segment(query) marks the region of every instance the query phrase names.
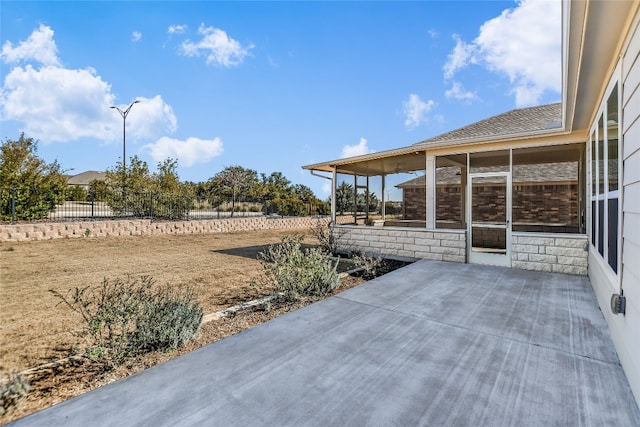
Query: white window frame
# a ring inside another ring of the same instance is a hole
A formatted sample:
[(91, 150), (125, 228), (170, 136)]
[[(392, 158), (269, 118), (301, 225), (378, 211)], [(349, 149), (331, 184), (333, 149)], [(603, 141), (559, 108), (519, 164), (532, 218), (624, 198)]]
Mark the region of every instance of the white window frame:
[[(620, 280), (621, 262), (621, 252), (622, 239), (620, 233), (622, 222), (622, 170), (623, 166), (622, 159), (622, 103), (621, 68), (619, 63), (614, 71), (605, 91), (596, 115), (593, 120), (588, 136), (587, 146), (589, 197), (589, 202), (587, 207), (590, 221), (587, 228), (589, 236), (590, 249), (602, 263), (606, 266), (609, 273)], [(617, 86), (618, 136), (618, 150), (617, 154), (618, 168), (618, 190), (609, 191), (608, 157), (608, 143), (609, 139), (607, 121), (608, 100)], [(609, 248), (608, 219), (609, 210), (608, 201), (616, 197), (618, 202), (617, 217), (618, 234), (617, 243), (617, 265), (615, 272), (610, 265), (608, 259)], [(599, 252), (599, 231), (600, 223), (603, 223), (602, 237), (603, 254)], [(600, 182), (600, 170), (601, 164), (604, 169), (603, 174), (603, 193), (599, 194)], [(600, 201), (604, 202), (603, 215), (603, 221), (599, 220), (600, 211), (599, 206)], [(599, 134), (599, 119), (603, 118), (603, 138)], [(599, 146), (601, 142), (605, 145), (602, 150), (604, 159), (599, 158)], [(592, 149), (595, 149), (595, 166), (592, 160)], [(595, 195), (592, 181), (595, 176)], [(595, 211), (590, 207), (595, 200)]]

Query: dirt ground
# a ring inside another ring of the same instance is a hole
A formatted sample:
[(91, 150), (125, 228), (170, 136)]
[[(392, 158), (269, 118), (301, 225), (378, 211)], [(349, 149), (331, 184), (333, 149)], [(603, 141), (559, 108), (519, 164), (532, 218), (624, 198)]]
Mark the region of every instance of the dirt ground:
[[(206, 314), (270, 294), (270, 290), (251, 283), (262, 273), (257, 254), (293, 231), (269, 230), (260, 231), (202, 235), (172, 235), (68, 239), (0, 244), (0, 378), (68, 357), (72, 346), (83, 344), (78, 332), (82, 329), (81, 319), (48, 291), (54, 289), (64, 294), (75, 287), (96, 286), (106, 279), (147, 276), (153, 276), (158, 284), (182, 287), (190, 286), (194, 290)], [(95, 371), (91, 364), (81, 362), (39, 371), (29, 376), (33, 390), (11, 412), (0, 416), (1, 424), (49, 406), (248, 328), (313, 301), (290, 304), (282, 303), (243, 311), (203, 325), (199, 339), (176, 352), (149, 354), (110, 372)], [(343, 278), (340, 291), (364, 282), (360, 277)], [(308, 233), (303, 241), (309, 245), (317, 243)]]
[[(104, 278), (110, 279), (131, 277), (152, 276), (158, 284), (193, 288), (206, 314), (266, 295), (270, 291), (250, 284), (262, 271), (255, 256), (269, 245), (280, 241), (285, 232), (276, 230), (263, 231), (200, 235), (172, 235), (68, 239), (0, 244), (0, 311), (2, 315), (0, 326), (0, 374), (21, 371), (66, 356), (70, 348), (79, 339), (72, 332), (81, 326), (79, 317), (48, 291), (54, 289), (64, 294), (70, 289), (89, 285), (98, 286)], [(305, 243), (312, 243), (311, 236), (305, 236)]]

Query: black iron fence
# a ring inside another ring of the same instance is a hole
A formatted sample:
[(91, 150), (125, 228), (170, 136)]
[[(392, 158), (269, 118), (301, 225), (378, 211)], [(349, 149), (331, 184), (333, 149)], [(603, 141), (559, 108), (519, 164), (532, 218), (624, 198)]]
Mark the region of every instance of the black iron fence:
[(294, 198), (266, 198), (258, 200), (244, 197), (230, 198), (222, 194), (211, 194), (201, 197), (184, 194), (165, 194), (150, 192), (133, 193), (119, 192), (106, 192), (99, 194), (91, 190), (80, 191), (78, 188), (70, 187), (61, 191), (45, 190), (34, 188), (0, 188), (0, 221), (14, 223), (24, 221), (68, 221), (137, 218), (156, 220), (183, 220), (259, 216), (268, 215), (291, 216), (311, 216), (328, 214), (329, 207), (327, 203), (317, 201), (307, 202)]

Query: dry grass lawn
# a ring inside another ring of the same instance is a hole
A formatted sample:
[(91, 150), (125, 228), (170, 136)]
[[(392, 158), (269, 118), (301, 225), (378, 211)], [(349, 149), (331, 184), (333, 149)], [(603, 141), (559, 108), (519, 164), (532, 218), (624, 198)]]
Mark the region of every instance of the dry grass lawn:
[[(287, 231), (270, 230), (221, 234), (195, 235), (175, 235), (66, 239), (43, 241), (0, 244), (0, 310), (2, 317), (0, 325), (0, 376), (25, 370), (67, 356), (72, 345), (78, 344), (80, 338), (72, 333), (81, 329), (80, 318), (48, 291), (53, 288), (64, 294), (71, 288), (100, 285), (104, 278), (114, 279), (146, 275), (154, 277), (158, 284), (193, 288), (206, 314), (269, 294), (269, 290), (250, 284), (262, 272), (256, 255), (270, 244), (278, 242)], [(313, 243), (311, 236), (305, 236), (305, 242)]]

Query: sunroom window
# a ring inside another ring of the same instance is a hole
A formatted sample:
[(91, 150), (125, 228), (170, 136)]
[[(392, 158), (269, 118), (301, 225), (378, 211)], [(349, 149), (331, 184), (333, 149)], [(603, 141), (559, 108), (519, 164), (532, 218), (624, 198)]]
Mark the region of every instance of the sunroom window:
[(619, 143), (619, 121), (620, 123), (618, 85), (617, 82), (608, 95), (591, 133), (589, 147), (591, 154), (591, 175), (592, 179), (591, 192), (591, 244), (607, 263), (615, 274), (618, 270), (619, 254), (618, 245), (619, 223), (619, 158), (620, 154)]

